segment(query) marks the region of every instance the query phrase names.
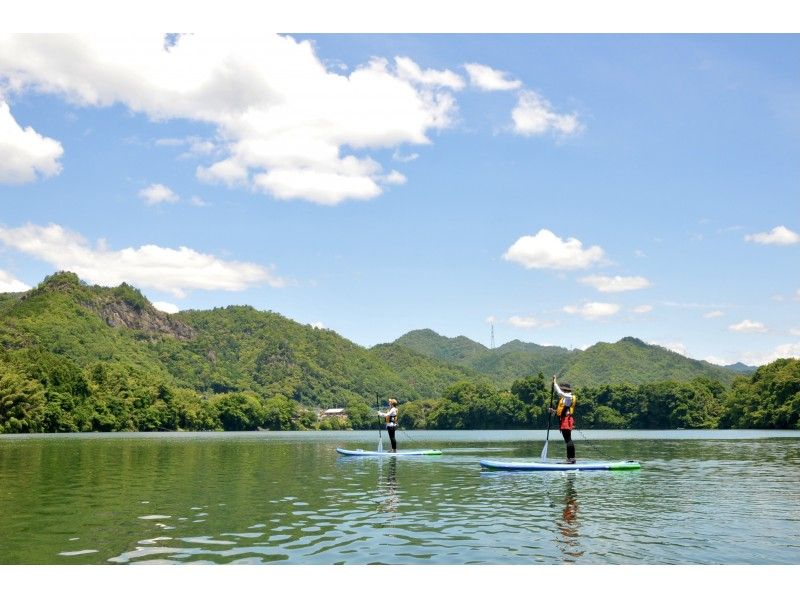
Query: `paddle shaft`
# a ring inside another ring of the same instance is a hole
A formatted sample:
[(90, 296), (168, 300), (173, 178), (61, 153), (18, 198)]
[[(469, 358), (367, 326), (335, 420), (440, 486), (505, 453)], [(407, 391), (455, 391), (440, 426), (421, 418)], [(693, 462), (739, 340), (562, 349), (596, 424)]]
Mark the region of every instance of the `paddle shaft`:
[[(378, 452), (383, 452), (382, 438), (382, 434), (381, 430), (382, 426), (382, 423), (379, 419), (378, 432), (379, 430), (379, 435)], [(379, 414), (380, 414), (379, 403), (379, 399), (376, 395), (376, 409), (377, 409)]]
[(551, 382), (551, 390), (550, 405), (548, 411), (547, 425), (546, 440), (541, 455), (541, 460), (545, 461), (547, 457), (547, 452), (549, 440), (549, 435), (551, 420), (551, 410), (553, 405), (554, 395), (554, 382)]

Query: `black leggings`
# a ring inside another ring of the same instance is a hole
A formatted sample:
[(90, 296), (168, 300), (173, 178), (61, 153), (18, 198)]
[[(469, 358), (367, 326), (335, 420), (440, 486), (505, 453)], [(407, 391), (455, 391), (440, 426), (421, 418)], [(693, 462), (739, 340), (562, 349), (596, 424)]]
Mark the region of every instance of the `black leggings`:
[(388, 433), (391, 444), (392, 450), (396, 450), (395, 429), (395, 427), (391, 426), (387, 426), (387, 433)]
[(562, 429), (561, 432), (563, 437), (566, 444), (567, 454), (567, 459), (575, 459), (575, 447), (572, 441), (571, 436), (571, 430)]

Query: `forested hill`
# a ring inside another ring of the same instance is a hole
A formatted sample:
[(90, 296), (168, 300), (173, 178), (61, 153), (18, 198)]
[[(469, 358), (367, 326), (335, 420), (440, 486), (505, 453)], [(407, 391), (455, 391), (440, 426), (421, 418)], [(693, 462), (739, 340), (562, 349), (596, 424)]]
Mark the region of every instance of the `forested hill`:
[[(582, 352), (515, 341), (492, 350), (463, 336), (451, 340), (430, 330), (413, 331), (397, 341), (366, 349), (331, 331), (300, 324), (273, 312), (240, 306), (166, 314), (157, 310), (138, 290), (126, 284), (112, 288), (86, 285), (74, 274), (62, 272), (49, 277), (28, 292), (0, 294), (0, 432), (45, 432), (140, 430), (204, 430), (301, 429), (326, 426), (374, 427), (376, 401), (395, 396), (402, 405), (408, 427), (520, 427), (541, 423), (541, 402), (548, 397), (545, 377), (556, 371), (565, 380), (582, 387), (585, 422), (611, 426), (696, 425), (685, 418), (643, 420), (629, 403), (631, 385), (640, 384), (639, 392), (671, 415), (682, 393), (709, 394), (713, 399), (701, 426), (723, 422), (750, 427), (770, 422), (780, 411), (760, 407), (779, 395), (759, 377), (763, 367), (750, 378), (741, 377), (730, 392), (723, 387), (736, 376), (736, 371), (689, 359), (633, 338), (597, 344)], [(317, 408), (346, 407), (347, 420), (317, 419)], [(773, 425), (794, 426), (800, 406), (795, 400)], [(777, 375), (795, 376), (797, 363), (780, 364)], [(724, 402), (732, 405), (728, 411), (716, 409)]]
[(563, 379), (579, 385), (595, 385), (628, 383), (637, 384), (667, 380), (687, 381), (697, 377), (704, 377), (728, 384), (739, 374), (743, 372), (688, 358), (659, 346), (647, 344), (638, 339), (627, 337), (613, 343), (597, 343), (584, 351), (512, 341), (493, 350), (464, 337), (448, 338), (427, 329), (409, 332), (393, 342), (431, 357), (472, 369), (485, 375), (496, 383), (507, 387), (516, 380), (540, 371), (547, 374), (556, 373)]
[[(49, 416), (58, 420), (64, 414), (93, 417), (105, 412), (109, 421), (137, 412), (150, 403), (161, 407), (159, 396), (180, 396), (192, 405), (213, 396), (249, 393), (247, 400), (277, 397), (311, 407), (342, 407), (354, 401), (374, 408), (376, 397), (396, 396), (401, 402), (440, 396), (448, 385), (465, 379), (479, 381), (480, 375), (418, 355), (399, 358), (393, 350), (368, 350), (331, 331), (300, 324), (278, 314), (243, 306), (168, 314), (158, 311), (138, 290), (126, 284), (111, 288), (83, 284), (75, 274), (62, 272), (48, 277), (37, 287), (24, 293), (0, 294), (0, 373), (0, 396), (32, 397), (28, 407), (15, 398), (19, 412), (27, 412), (41, 403), (51, 409)], [(141, 421), (128, 422), (131, 429), (159, 429), (164, 422), (154, 415), (153, 426)], [(64, 422), (63, 431), (74, 429), (70, 421)], [(97, 421), (90, 429), (105, 429)]]

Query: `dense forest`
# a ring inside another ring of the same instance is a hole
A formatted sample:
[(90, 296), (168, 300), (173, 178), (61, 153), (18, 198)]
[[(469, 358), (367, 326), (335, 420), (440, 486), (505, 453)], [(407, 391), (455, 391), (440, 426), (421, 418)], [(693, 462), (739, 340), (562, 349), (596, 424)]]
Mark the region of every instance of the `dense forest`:
[[(550, 400), (549, 376), (554, 373), (577, 388), (576, 424), (581, 428), (767, 428), (798, 429), (800, 410), (800, 360), (782, 359), (755, 370), (724, 368), (693, 360), (629, 337), (616, 343), (599, 343), (583, 352), (516, 341), (492, 350), (466, 338), (448, 339), (430, 331), (415, 331), (393, 342), (366, 349), (332, 332), (302, 325), (273, 312), (262, 312), (246, 306), (167, 314), (157, 311), (137, 289), (125, 284), (112, 288), (85, 285), (72, 273), (53, 274), (28, 292), (0, 294), (0, 432), (67, 432), (88, 431), (365, 429), (378, 425), (374, 408), (392, 395), (400, 401), (400, 428), (459, 429), (541, 428), (546, 425), (546, 408)], [(344, 406), (348, 417), (319, 418), (320, 409)]]

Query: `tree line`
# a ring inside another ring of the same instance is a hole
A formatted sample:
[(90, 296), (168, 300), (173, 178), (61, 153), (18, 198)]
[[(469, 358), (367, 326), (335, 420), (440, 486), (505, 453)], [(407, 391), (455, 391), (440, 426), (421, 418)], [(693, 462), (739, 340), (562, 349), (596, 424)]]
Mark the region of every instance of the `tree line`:
[[(221, 392), (200, 392), (138, 370), (129, 364), (99, 362), (82, 369), (65, 356), (33, 348), (0, 355), (0, 433), (111, 431), (373, 429), (379, 425), (374, 404), (359, 396), (343, 396), (341, 406), (346, 408), (347, 417), (318, 419), (316, 408), (282, 394), (220, 388)], [(703, 377), (686, 382), (668, 381), (636, 385), (626, 384), (577, 387), (576, 426), (585, 429), (693, 429), (742, 428), (800, 429), (800, 359), (781, 359), (758, 369), (752, 376), (740, 376), (729, 386)], [(500, 389), (487, 382), (470, 380), (452, 384), (437, 398), (404, 401), (399, 408), (399, 426), (406, 429), (533, 429), (546, 427), (551, 393), (549, 380), (541, 373), (514, 381), (509, 389)]]

